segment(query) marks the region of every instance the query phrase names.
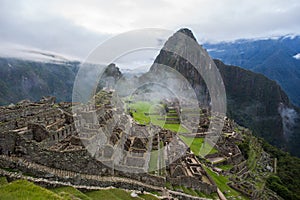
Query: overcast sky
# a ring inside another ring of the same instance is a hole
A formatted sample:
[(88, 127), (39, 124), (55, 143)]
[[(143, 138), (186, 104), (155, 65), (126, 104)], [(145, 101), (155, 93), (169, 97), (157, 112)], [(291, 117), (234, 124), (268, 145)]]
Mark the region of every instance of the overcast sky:
[(135, 29), (146, 28), (161, 28), (175, 31), (182, 27), (188, 27), (193, 31), (199, 42), (208, 41), (219, 41), (246, 38), (268, 37), (289, 34), (300, 34), (299, 20), (300, 16), (300, 0), (294, 0), (180, 0), (96, 0), (92, 1), (82, 0), (20, 0), (16, 1), (8, 0), (0, 0), (0, 46), (4, 47), (14, 45), (18, 45), (51, 51), (79, 58), (85, 58), (90, 51), (103, 41), (117, 34)]

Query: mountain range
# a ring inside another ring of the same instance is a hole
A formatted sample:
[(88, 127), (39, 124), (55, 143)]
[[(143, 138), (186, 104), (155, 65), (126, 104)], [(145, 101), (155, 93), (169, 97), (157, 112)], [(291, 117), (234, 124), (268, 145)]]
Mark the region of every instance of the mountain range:
[(202, 44), (204, 46), (212, 57), (221, 60), (226, 64), (235, 65), (262, 74), (271, 79), (276, 81), (283, 89), (287, 94), (293, 104), (300, 106), (300, 53), (300, 36), (287, 35), (275, 38), (263, 39), (239, 40), (232, 42), (208, 43)]
[[(261, 74), (250, 71), (249, 69), (261, 69), (264, 67), (252, 67), (248, 64), (248, 69), (243, 69), (239, 67), (224, 64), (222, 61), (214, 59), (214, 61), (222, 77), (225, 86), (227, 97), (227, 115), (236, 121), (240, 124), (253, 130), (254, 134), (263, 138), (270, 143), (290, 152), (294, 155), (300, 156), (299, 150), (300, 136), (298, 117), (299, 109), (291, 103), (288, 96), (277, 82), (272, 80)], [(76, 61), (51, 62), (49, 61), (45, 62), (11, 58), (0, 58), (0, 105), (7, 105), (11, 103), (16, 103), (21, 100), (28, 99), (36, 101), (42, 97), (47, 95), (56, 96), (58, 101), (71, 101), (73, 85), (80, 63)], [(202, 77), (191, 69), (191, 65), (187, 61), (180, 58), (167, 52), (162, 49), (155, 60), (155, 63), (171, 66), (178, 71), (189, 81), (196, 91), (196, 94), (204, 101), (209, 101), (209, 94)], [(222, 50), (218, 55), (216, 50), (208, 49), (208, 53), (214, 57), (229, 55), (232, 50), (233, 56), (226, 58), (224, 62), (227, 63), (235, 58), (233, 45), (226, 55)], [(113, 69), (106, 72), (111, 76), (118, 80), (122, 75), (119, 69), (114, 65), (109, 66)], [(187, 50), (185, 41), (180, 41), (177, 46), (183, 54)], [(177, 33), (184, 33), (196, 41), (196, 39), (191, 31), (187, 29), (182, 29)], [(205, 44), (205, 48), (221, 49), (221, 46), (216, 46)], [(295, 66), (298, 62), (297, 59), (292, 57), (297, 52), (295, 49), (294, 53), (289, 54), (294, 61)], [(192, 52), (190, 56), (197, 58), (197, 52)], [(166, 43), (165, 45), (176, 36), (176, 32)], [(258, 60), (262, 54), (257, 53), (257, 59), (252, 60)], [(255, 55), (255, 49), (248, 47), (250, 52), (252, 50)], [(290, 41), (291, 39), (285, 38), (280, 41)], [(262, 51), (270, 54), (271, 48), (267, 51)], [(283, 66), (286, 64), (278, 64), (278, 66)], [(246, 41), (240, 41), (242, 45)], [(224, 43), (224, 47), (230, 44)], [(248, 62), (240, 62), (241, 65)], [(283, 73), (279, 74), (284, 78)], [(247, 50), (246, 46), (242, 47)]]
[(0, 105), (5, 105), (27, 99), (35, 101), (46, 95), (56, 96), (58, 101), (72, 101), (72, 90), (75, 77), (80, 63), (75, 61), (67, 61), (59, 63), (53, 62), (45, 62), (12, 58), (0, 58)]

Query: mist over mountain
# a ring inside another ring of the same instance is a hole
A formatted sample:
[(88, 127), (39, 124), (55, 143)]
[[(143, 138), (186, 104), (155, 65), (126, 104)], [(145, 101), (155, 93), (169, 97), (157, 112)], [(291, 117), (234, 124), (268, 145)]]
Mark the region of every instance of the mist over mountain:
[(52, 96), (56, 96), (58, 101), (72, 101), (72, 90), (75, 77), (80, 63), (75, 61), (53, 62), (48, 61), (46, 62), (37, 61), (20, 59), (21, 58), (0, 58), (0, 105), (5, 105), (27, 99), (34, 101), (36, 101), (42, 97), (50, 95)]
[(295, 36), (289, 35), (276, 38), (251, 40), (238, 40), (234, 42), (225, 42), (213, 44), (204, 44), (204, 46), (212, 57), (221, 60), (227, 64), (239, 66), (246, 69), (263, 74), (269, 78), (276, 81), (283, 89), (286, 92), (290, 99), (295, 105), (300, 106), (300, 88), (298, 87), (300, 84), (300, 36)]

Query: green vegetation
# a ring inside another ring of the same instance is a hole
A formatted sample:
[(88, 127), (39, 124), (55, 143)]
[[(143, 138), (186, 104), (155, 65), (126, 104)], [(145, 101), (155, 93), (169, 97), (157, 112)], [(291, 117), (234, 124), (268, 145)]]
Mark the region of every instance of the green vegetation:
[(135, 199), (130, 196), (130, 193), (120, 189), (110, 189), (106, 190), (101, 190), (88, 192), (85, 194), (94, 200), (111, 199), (117, 199), (128, 200)]
[(39, 186), (35, 185), (35, 184), (25, 180), (19, 180), (8, 183), (5, 177), (0, 177), (0, 199), (3, 200), (30, 200), (73, 200), (77, 199), (84, 200), (108, 200), (106, 199), (113, 200), (131, 200), (135, 199), (144, 200), (158, 200), (155, 196), (148, 194), (141, 194), (136, 198), (130, 197), (130, 192), (120, 189), (106, 189), (94, 191), (91, 191), (84, 193), (72, 187), (61, 187), (50, 189), (49, 190)]
[(241, 199), (247, 199), (247, 198), (243, 196), (237, 191), (228, 186), (227, 184), (229, 181), (228, 177), (221, 175), (219, 175), (214, 172), (208, 168), (206, 167), (204, 167), (206, 171), (211, 177), (214, 181), (218, 187), (222, 192), (226, 192), (225, 195), (227, 198), (230, 197), (234, 197), (241, 196)]
[(7, 177), (0, 177), (0, 187), (8, 183), (7, 179), (5, 178)]
[(197, 138), (189, 137), (181, 135), (180, 136), (180, 137), (190, 148), (193, 153), (197, 156), (199, 156), (209, 154), (213, 154), (218, 152), (218, 150), (210, 146), (210, 144), (206, 143), (204, 146), (204, 138)]
[(298, 200), (300, 199), (300, 189), (299, 191), (300, 185), (300, 159), (296, 157), (291, 156), (290, 154), (283, 151), (269, 144), (265, 141), (262, 139), (260, 139), (262, 143), (264, 150), (271, 154), (274, 157), (278, 159), (277, 166), (277, 172), (276, 176), (272, 176), (268, 178), (267, 182), (267, 186), (272, 190), (285, 199)]
[(272, 190), (276, 192), (277, 194), (285, 199), (289, 199), (294, 200), (299, 199), (296, 194), (292, 193), (286, 186), (285, 187), (281, 180), (278, 176), (270, 176), (267, 180), (267, 186)]
[(185, 193), (193, 196), (207, 198), (214, 199), (218, 199), (218, 197), (217, 193), (213, 193), (209, 195), (201, 192), (200, 191), (189, 188), (187, 188), (183, 186), (173, 186), (169, 183), (167, 183), (166, 187), (169, 189), (177, 191), (181, 191)]
[(233, 165), (219, 165), (221, 166), (216, 166), (219, 168), (225, 171), (227, 171), (233, 168)]
[(245, 137), (243, 142), (239, 144), (238, 145), (242, 153), (247, 160), (247, 164), (249, 169), (253, 172), (256, 168), (256, 166), (258, 159), (261, 155), (262, 150), (262, 145), (261, 145), (256, 137), (249, 135), (246, 137)]
[(172, 184), (170, 182), (166, 182), (166, 188), (172, 190), (173, 190)]
[(249, 150), (250, 152), (249, 143), (249, 139), (244, 139), (242, 143), (238, 144), (238, 146), (242, 153), (246, 160), (247, 158), (248, 160)]
[(193, 196), (198, 196), (198, 193), (194, 190), (190, 188), (187, 188), (183, 186), (181, 188), (183, 189), (184, 193), (189, 194)]
[(277, 163), (277, 172), (276, 176), (273, 175), (269, 177), (266, 182), (266, 186), (275, 192), (280, 196), (285, 199), (300, 199), (300, 193), (299, 189), (300, 185), (300, 159), (292, 156), (288, 153), (282, 151), (266, 142), (266, 141), (260, 138), (258, 139), (253, 136), (249, 137), (249, 135), (242, 143), (238, 145), (242, 152), (244, 156), (248, 159), (247, 164), (250, 170), (254, 170), (256, 166), (257, 160), (261, 151), (261, 147), (274, 158), (277, 158), (278, 162)]
[(155, 191), (151, 191), (150, 193), (157, 196), (161, 196), (161, 194), (159, 192)]
[(83, 193), (76, 189), (72, 187), (57, 187), (59, 188), (49, 189), (52, 191), (56, 193), (60, 196), (69, 198), (74, 199), (74, 198), (78, 198), (82, 200), (93, 200), (87, 196)]
[[(163, 109), (163, 105), (157, 102), (137, 101), (138, 102), (131, 103), (127, 105), (126, 106), (126, 107), (129, 111), (130, 115), (134, 118), (134, 120), (141, 124), (149, 124), (150, 122), (153, 124), (172, 131), (186, 133), (189, 131), (183, 127), (179, 124), (166, 124), (165, 122), (165, 118), (166, 116), (158, 114), (161, 108), (162, 109)], [(158, 113), (149, 115), (145, 114), (146, 113)]]
[(0, 186), (0, 196), (1, 200), (12, 200), (12, 199), (16, 200), (20, 199), (41, 200), (61, 200), (65, 199), (54, 193), (44, 188), (38, 186), (30, 182), (23, 180), (19, 180)]

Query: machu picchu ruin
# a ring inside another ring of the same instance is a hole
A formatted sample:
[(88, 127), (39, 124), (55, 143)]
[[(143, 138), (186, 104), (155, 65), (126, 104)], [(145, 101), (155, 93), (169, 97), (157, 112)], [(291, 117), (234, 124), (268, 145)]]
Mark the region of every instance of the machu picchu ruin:
[[(208, 125), (211, 117), (210, 112), (207, 108), (184, 112), (177, 101), (163, 100), (157, 102), (155, 106), (149, 109), (147, 101), (122, 98), (116, 98), (114, 90), (102, 90), (94, 96), (93, 101), (86, 104), (76, 103), (56, 103), (54, 97), (46, 97), (38, 102), (22, 101), (14, 105), (1, 107), (0, 142), (0, 160), (1, 174), (11, 179), (22, 178), (43, 185), (54, 187), (67, 184), (79, 188), (107, 187), (112, 186), (140, 191), (156, 191), (162, 195), (182, 199), (204, 199), (208, 197), (219, 198), (223, 196), (229, 199), (250, 197), (254, 199), (265, 195), (265, 188), (256, 183), (260, 181), (262, 185), (265, 180), (256, 178), (258, 173), (264, 175), (272, 173), (275, 167), (273, 158), (261, 149), (256, 150), (258, 162), (247, 165), (249, 161), (245, 159), (238, 145), (247, 138), (255, 141), (251, 135), (250, 131), (237, 125), (234, 121), (226, 117), (221, 136), (215, 146), (210, 147), (210, 143), (205, 140), (208, 130)], [(181, 118), (186, 118), (189, 115), (202, 118), (192, 131), (189, 126), (181, 125)], [(228, 185), (231, 189), (223, 191), (219, 189), (220, 185), (211, 173), (220, 176), (228, 177)], [(11, 172), (6, 169), (13, 169), (17, 171)], [(229, 194), (232, 189), (235, 194)], [(259, 148), (259, 144), (252, 144)], [(193, 142), (198, 142), (196, 147)], [(180, 113), (185, 113), (182, 117)]]
[[(23, 184), (34, 190), (48, 190), (61, 195), (56, 199), (120, 199), (207, 200), (211, 199), (230, 200), (282, 200), (282, 196), (296, 197), (284, 186), (281, 178), (292, 183), (294, 180), (283, 172), (286, 158), (292, 166), (294, 159), (269, 144), (262, 138), (256, 136), (256, 125), (265, 131), (273, 130), (270, 126), (283, 128), (277, 111), (265, 117), (273, 122), (264, 129), (266, 124), (251, 118), (255, 112), (261, 112), (260, 107), (252, 107), (252, 101), (246, 109), (232, 110), (233, 107), (241, 104), (234, 94), (235, 89), (228, 90), (228, 83), (232, 81), (221, 73), (223, 64), (210, 58), (207, 51), (199, 45), (190, 29), (181, 29), (168, 39), (147, 72), (136, 75), (124, 75), (115, 63), (108, 64), (97, 58), (103, 58), (96, 50), (88, 57), (85, 63), (76, 63), (72, 100), (68, 96), (67, 102), (61, 101), (61, 97), (45, 96), (38, 101), (33, 101), (26, 99), (0, 107), (0, 190), (6, 187), (19, 187)], [(242, 126), (243, 122), (254, 122), (247, 128)], [(251, 97), (261, 96), (257, 89)], [(279, 98), (286, 99), (279, 89)]]

